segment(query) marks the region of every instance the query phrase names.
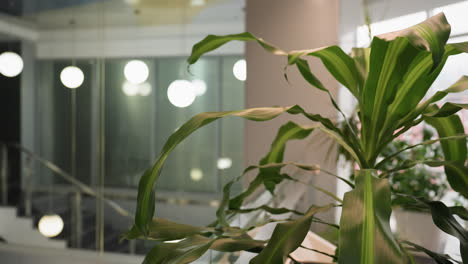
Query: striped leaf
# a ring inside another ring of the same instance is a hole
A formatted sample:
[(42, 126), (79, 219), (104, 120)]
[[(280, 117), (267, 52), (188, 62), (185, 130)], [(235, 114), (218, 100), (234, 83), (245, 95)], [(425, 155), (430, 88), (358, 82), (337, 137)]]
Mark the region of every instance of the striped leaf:
[(159, 243), (146, 255), (143, 264), (188, 264), (198, 259), (210, 249), (223, 252), (235, 252), (244, 250), (249, 251), (251, 250), (257, 252), (264, 248), (265, 241), (254, 240), (247, 235), (239, 237), (230, 237), (212, 238), (196, 235), (194, 236), (190, 236), (180, 242), (174, 243)]
[[(338, 46), (330, 46), (311, 50), (306, 50), (290, 51), (288, 58), (288, 64), (291, 65), (298, 64), (299, 71), (303, 74), (302, 66), (304, 62), (301, 58), (305, 56), (311, 56), (319, 58), (327, 69), (335, 78), (339, 82), (349, 89), (352, 94), (357, 97), (362, 84), (362, 80), (356, 67), (354, 60), (348, 55)], [(310, 83), (322, 90), (324, 90), (317, 85)], [(309, 81), (309, 78), (305, 79)]]
[[(452, 188), (468, 199), (468, 169), (465, 165), (467, 158), (467, 141), (465, 137), (453, 140), (441, 141), (442, 148), (446, 161), (451, 162), (444, 166), (447, 178)], [(424, 117), (425, 122), (434, 127), (437, 131), (440, 137), (447, 137), (464, 134), (464, 128), (460, 118), (456, 115), (452, 115), (445, 117), (430, 117), (428, 116)]]
[(447, 117), (452, 115), (463, 109), (468, 109), (468, 104), (459, 104), (455, 103), (447, 102), (439, 109), (432, 107), (427, 109), (426, 113), (424, 113), (424, 116), (431, 117)]
[(387, 179), (378, 179), (375, 175), (375, 171), (371, 170), (362, 170), (356, 172), (356, 185), (355, 189), (345, 194), (344, 199), (342, 215), (340, 220), (339, 263), (368, 264), (382, 263), (391, 264), (399, 264), (408, 263), (407, 259), (391, 232), (389, 223), (391, 212), (391, 206), (390, 189)]
[(403, 30), (380, 35), (378, 37), (387, 41), (391, 41), (401, 37), (407, 38), (413, 46), (432, 52), (433, 63), (433, 67), (437, 67), (441, 61), (445, 51), (444, 47), (450, 37), (451, 27), (443, 13), (440, 13), (432, 17), (421, 23)]
[[(150, 224), (149, 228), (149, 232), (146, 238), (153, 240), (162, 241), (166, 241), (177, 240), (192, 236), (198, 234), (209, 232), (214, 232), (213, 228), (199, 227), (183, 224), (176, 223), (166, 219), (158, 218), (154, 218)], [(146, 237), (140, 232), (138, 228), (134, 227), (132, 229), (123, 235), (123, 238), (130, 240), (135, 239), (142, 239)]]
[(444, 90), (436, 92), (434, 95), (424, 102), (420, 104), (411, 111), (404, 117), (400, 119), (397, 123), (396, 128), (404, 127), (412, 124), (412, 121), (429, 109), (427, 108), (433, 107), (433, 104), (441, 100), (451, 93), (457, 93), (462, 92), (468, 89), (468, 76), (462, 76), (458, 81), (448, 88)]
[[(302, 50), (286, 52), (270, 44), (248, 32), (244, 33), (220, 36), (212, 35), (208, 36), (193, 46), (191, 55), (187, 61), (190, 65), (198, 61), (200, 57), (204, 54), (214, 50), (231, 41), (254, 41), (267, 51), (275, 55), (288, 56), (288, 65), (296, 65), (301, 73), (307, 76), (306, 80), (314, 86), (322, 90), (328, 91), (318, 79), (310, 70), (306, 60), (300, 58), (304, 56), (314, 56), (320, 58), (324, 65), (335, 78), (351, 91), (351, 93), (357, 96), (359, 88), (362, 84), (362, 79), (359, 78), (359, 74), (352, 58), (347, 55), (339, 46), (332, 46), (311, 50)], [(309, 69), (306, 71), (303, 69)]]
[(170, 152), (181, 142), (198, 129), (213, 122), (218, 119), (229, 116), (236, 116), (255, 121), (265, 121), (270, 120), (285, 112), (289, 111), (293, 109), (297, 111), (296, 106), (292, 107), (255, 108), (236, 111), (214, 112), (209, 112), (196, 115), (183, 125), (169, 137), (161, 152), (159, 157), (151, 169), (141, 177), (138, 188), (137, 207), (135, 221), (135, 225), (144, 235), (148, 235), (149, 230), (149, 225), (154, 214), (155, 195), (154, 190), (156, 181), (160, 175), (163, 166)]
[(193, 46), (191, 55), (187, 60), (188, 64), (193, 64), (198, 61), (201, 56), (220, 47), (225, 44), (232, 41), (255, 41), (267, 51), (272, 53), (276, 55), (287, 55), (287, 53), (283, 51), (264, 41), (263, 39), (255, 37), (253, 34), (247, 32), (243, 33), (219, 36), (214, 35), (210, 35), (204, 38), (204, 39)]
[[(235, 111), (213, 112), (209, 112), (196, 115), (183, 125), (169, 137), (153, 167), (149, 170), (141, 177), (138, 188), (137, 207), (135, 221), (135, 225), (143, 234), (147, 235), (149, 226), (154, 215), (155, 194), (154, 191), (155, 184), (160, 175), (163, 166), (170, 152), (181, 142), (198, 129), (209, 124), (218, 119), (230, 116), (235, 116), (254, 121), (265, 121), (270, 120), (286, 112), (293, 115), (302, 115), (311, 120), (319, 123), (324, 127), (336, 133), (338, 138), (342, 132), (328, 119), (321, 116), (307, 113), (301, 107), (297, 106), (283, 107), (255, 108)], [(265, 181), (259, 177), (250, 184), (260, 185)], [(338, 144), (344, 144), (345, 139), (342, 139)], [(275, 182), (272, 178), (269, 182)]]
[(250, 261), (250, 264), (282, 263), (286, 262), (288, 255), (298, 248), (302, 243), (306, 236), (310, 228), (312, 221), (314, 215), (320, 212), (325, 211), (333, 207), (332, 205), (321, 207), (311, 207), (305, 215), (295, 220), (277, 224), (267, 245), (259, 254)]
[(359, 83), (363, 84), (367, 78), (368, 76), (370, 61), (370, 48), (353, 48), (351, 53), (350, 55), (353, 59), (359, 74), (359, 79), (360, 77)]

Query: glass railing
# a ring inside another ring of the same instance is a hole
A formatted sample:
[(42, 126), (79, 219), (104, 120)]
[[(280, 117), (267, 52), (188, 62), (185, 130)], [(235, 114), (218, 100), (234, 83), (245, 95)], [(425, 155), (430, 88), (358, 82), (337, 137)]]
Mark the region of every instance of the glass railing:
[[(0, 218), (10, 218), (14, 221), (24, 222), (24, 228), (34, 233), (28, 241), (23, 240), (7, 236), (3, 237), (0, 228), (0, 235), (6, 243), (28, 246), (90, 250), (100, 252), (109, 252), (143, 256), (154, 246), (155, 242), (135, 240), (131, 241), (122, 240), (121, 236), (133, 223), (134, 208), (137, 195), (136, 190), (127, 190), (107, 189), (86, 185), (58, 166), (17, 144), (0, 144)], [(214, 211), (217, 204), (214, 200), (192, 200), (184, 198), (178, 192), (172, 196), (166, 195), (158, 200), (160, 210), (164, 211), (164, 206), (193, 206), (195, 210), (210, 208)], [(209, 251), (197, 263), (235, 263), (243, 255), (239, 253), (222, 253), (214, 251)], [(265, 220), (265, 215), (260, 212), (256, 212), (233, 218), (231, 225), (244, 228)], [(11, 160), (8, 156), (18, 154), (21, 161), (21, 171), (22, 179), (19, 186), (7, 184), (12, 176)], [(253, 207), (260, 205), (278, 203), (269, 193), (261, 193), (246, 206)], [(46, 169), (50, 174), (49, 184), (36, 184), (35, 179), (37, 172), (44, 173)], [(295, 192), (296, 199), (289, 199), (286, 207), (292, 208), (305, 193), (305, 188), (303, 192)], [(12, 228), (22, 228), (17, 224), (12, 224)], [(286, 185), (281, 185), (282, 190), (290, 188)], [(10, 215), (5, 214), (9, 209)]]

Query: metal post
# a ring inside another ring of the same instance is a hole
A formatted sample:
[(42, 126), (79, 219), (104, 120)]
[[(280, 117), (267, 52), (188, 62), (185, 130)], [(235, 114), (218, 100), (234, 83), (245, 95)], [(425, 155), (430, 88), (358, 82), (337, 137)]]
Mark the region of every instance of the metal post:
[(136, 253), (136, 240), (130, 240), (129, 243), (129, 252), (131, 255), (135, 255)]
[(8, 150), (5, 144), (1, 144), (1, 157), (0, 164), (1, 168), (0, 173), (1, 195), (1, 201), (3, 205), (7, 205), (8, 201)]
[(71, 224), (72, 228), (71, 241), (71, 246), (74, 248), (81, 248), (82, 242), (82, 236), (81, 238), (83, 224), (82, 213), (82, 197), (81, 192), (77, 191), (72, 194), (71, 199), (71, 211), (72, 209), (71, 216)]
[(25, 216), (27, 217), (31, 217), (32, 215), (32, 175), (33, 171), (32, 166), (32, 159), (29, 157), (26, 158), (25, 175), (25, 183), (24, 190), (25, 194), (24, 197)]

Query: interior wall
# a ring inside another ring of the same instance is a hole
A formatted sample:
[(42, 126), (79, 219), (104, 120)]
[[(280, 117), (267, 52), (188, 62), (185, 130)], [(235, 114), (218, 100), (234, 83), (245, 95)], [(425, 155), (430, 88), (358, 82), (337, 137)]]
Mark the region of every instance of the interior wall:
[[(293, 1), (275, 0), (249, 0), (246, 7), (246, 30), (285, 50), (310, 49), (338, 43), (339, 7), (339, 0), (297, 0)], [(307, 84), (300, 76), (296, 69), (289, 69), (289, 84), (283, 76), (283, 69), (287, 62), (286, 58), (272, 55), (261, 49), (257, 44), (252, 42), (247, 44), (246, 49), (247, 66), (248, 70), (246, 85), (246, 107), (253, 107), (301, 105), (307, 112), (319, 114), (334, 119), (337, 114), (325, 93)], [(289, 120), (294, 120), (301, 124), (313, 124), (304, 118), (284, 115), (272, 121), (259, 123), (255, 122), (247, 122), (245, 133), (245, 159), (246, 165), (257, 164), (262, 157), (266, 154), (278, 128)], [(336, 171), (336, 164), (333, 152), (335, 148), (329, 145), (323, 136), (315, 133), (305, 141), (289, 143), (284, 160), (301, 162), (309, 164), (318, 164), (331, 171)], [(326, 71), (318, 59), (310, 60), (312, 70), (330, 91), (333, 95), (337, 94), (338, 84)], [(311, 189), (304, 199), (303, 210), (312, 204), (325, 204), (332, 201), (329, 198)], [(320, 175), (314, 176), (313, 183), (334, 192), (336, 183), (333, 178)], [(329, 213), (325, 218), (333, 219), (333, 214)]]

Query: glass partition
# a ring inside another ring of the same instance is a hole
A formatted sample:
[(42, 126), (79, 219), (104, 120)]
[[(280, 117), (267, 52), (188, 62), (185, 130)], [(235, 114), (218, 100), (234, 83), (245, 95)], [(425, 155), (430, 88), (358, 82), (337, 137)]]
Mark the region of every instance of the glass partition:
[[(138, 59), (146, 65), (148, 72), (146, 80), (139, 84), (131, 83), (125, 74), (126, 68), (133, 59), (84, 60), (77, 64), (83, 71), (86, 77), (82, 86), (76, 89), (66, 88), (60, 81), (60, 73), (64, 67), (68, 66), (67, 61), (40, 60), (38, 110), (40, 128), (36, 136), (41, 156), (55, 163), (67, 171), (75, 171), (77, 179), (90, 184), (99, 182), (95, 168), (99, 167), (95, 144), (104, 144), (104, 177), (105, 187), (136, 189), (140, 177), (154, 162), (168, 137), (179, 127), (193, 116), (202, 112), (242, 109), (244, 104), (244, 83), (233, 76), (233, 65), (242, 58), (238, 56), (209, 56), (200, 60), (187, 71), (187, 64), (184, 57), (148, 58)], [(162, 190), (184, 192), (218, 193), (225, 182), (240, 173), (243, 165), (242, 153), (243, 149), (243, 120), (236, 118), (229, 118), (204, 127), (175, 149), (168, 159), (161, 178), (158, 183), (158, 188)], [(194, 89), (194, 101), (184, 107), (177, 106), (177, 96), (171, 100), (168, 96), (168, 88), (181, 81)], [(100, 133), (98, 111), (104, 110), (104, 129)], [(38, 179), (38, 183), (48, 184), (47, 173), (44, 172)], [(99, 99), (99, 90), (103, 84), (104, 96)], [(102, 62), (104, 70), (100, 75), (99, 66)]]

